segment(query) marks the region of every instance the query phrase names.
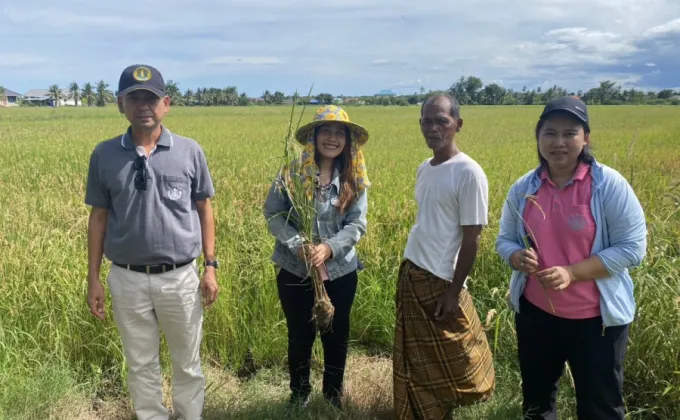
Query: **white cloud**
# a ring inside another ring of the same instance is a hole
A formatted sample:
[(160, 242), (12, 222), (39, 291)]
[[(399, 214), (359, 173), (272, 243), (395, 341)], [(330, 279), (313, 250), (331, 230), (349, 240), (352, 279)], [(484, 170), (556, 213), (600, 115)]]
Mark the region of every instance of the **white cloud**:
[(0, 68), (11, 69), (25, 69), (23, 68), (44, 64), (46, 61), (45, 57), (37, 55), (32, 54), (18, 53), (0, 53)]
[(649, 62), (649, 63), (644, 64), (648, 67), (654, 67), (657, 65), (654, 63)]
[(675, 33), (680, 33), (680, 17), (671, 21), (661, 25), (655, 26), (644, 32), (644, 37), (648, 38), (652, 38)]
[(403, 89), (414, 88), (419, 89), (424, 83), (422, 79), (411, 79), (413, 80), (408, 80), (398, 81), (392, 84), (391, 87), (396, 88)]
[(491, 64), (500, 68), (518, 68), (529, 70), (537, 66), (550, 67), (589, 65), (608, 65), (617, 63), (619, 58), (636, 52), (637, 48), (632, 42), (623, 40), (620, 36), (609, 32), (593, 31), (580, 27), (572, 27), (550, 30), (542, 36), (544, 42), (527, 42), (518, 44), (513, 48), (493, 58)]
[(680, 32), (680, 2), (676, 0), (479, 0), (472, 2), (389, 0), (349, 0), (322, 4), (315, 0), (194, 0), (120, 0), (116, 3), (81, 0), (26, 0), (0, 8), (0, 39), (10, 40), (0, 45), (3, 84), (18, 89), (104, 78), (113, 85), (126, 64), (143, 62), (155, 65), (184, 88), (211, 85), (234, 84), (255, 95), (266, 89), (286, 90), (306, 89), (313, 81), (319, 89), (350, 94), (369, 93), (388, 87), (424, 85), (426, 89), (446, 88), (461, 76), (476, 75), (487, 83), (502, 79), (507, 87), (533, 86), (547, 79), (579, 88), (602, 75), (652, 72), (646, 63), (653, 63), (670, 75), (668, 63), (676, 54), (678, 45), (667, 37)]
[(254, 56), (249, 57), (247, 56), (223, 56), (221, 57), (215, 57), (205, 60), (204, 63), (208, 65), (252, 65), (256, 66), (265, 65), (272, 65), (281, 64), (285, 62), (281, 58), (264, 56), (260, 57)]
[(41, 30), (51, 29), (56, 32), (60, 30), (70, 30), (76, 32), (95, 29), (101, 31), (106, 29), (118, 31), (125, 31), (146, 32), (155, 30), (159, 28), (160, 23), (136, 17), (109, 15), (92, 15), (77, 13), (71, 11), (48, 8), (32, 9), (24, 7), (20, 8), (5, 8), (4, 14), (10, 24), (25, 26), (32, 26), (39, 22)]
[(635, 53), (637, 49), (630, 40), (625, 40), (622, 36), (609, 32), (605, 32), (579, 27), (577, 28), (565, 28), (549, 31), (546, 36), (553, 39), (557, 42), (561, 42), (565, 45), (570, 44), (578, 51), (589, 52), (595, 54), (610, 55), (617, 55)]

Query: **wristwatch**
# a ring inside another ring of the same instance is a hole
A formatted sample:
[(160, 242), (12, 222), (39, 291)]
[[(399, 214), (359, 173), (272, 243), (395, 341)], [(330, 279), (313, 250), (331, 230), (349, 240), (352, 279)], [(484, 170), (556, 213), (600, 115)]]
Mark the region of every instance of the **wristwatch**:
[(218, 269), (219, 268), (219, 264), (217, 260), (211, 260), (209, 261), (205, 261), (204, 264), (205, 267), (210, 266), (215, 267), (213, 268)]

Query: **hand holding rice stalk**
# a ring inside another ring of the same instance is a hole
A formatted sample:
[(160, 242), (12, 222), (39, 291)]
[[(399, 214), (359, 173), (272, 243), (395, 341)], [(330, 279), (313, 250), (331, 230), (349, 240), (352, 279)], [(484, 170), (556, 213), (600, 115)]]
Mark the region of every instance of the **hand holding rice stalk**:
[[(524, 243), (525, 249), (529, 250), (536, 249), (536, 251), (540, 253), (540, 249), (536, 240), (533, 232), (526, 221), (516, 208), (511, 204), (509, 200), (506, 200), (509, 206), (515, 213), (520, 219), (529, 233), (522, 238)], [(537, 207), (537, 208), (543, 216), (544, 221), (546, 217), (544, 211), (538, 202), (536, 196), (532, 195), (525, 195), (524, 198), (526, 198), (529, 203)], [(546, 288), (542, 286), (551, 308), (553, 314), (557, 313), (556, 312), (554, 306)]]
[(314, 230), (317, 215), (314, 195), (317, 179), (308, 177), (302, 163), (304, 160), (302, 155), (304, 151), (294, 137), (307, 105), (304, 105), (295, 129), (293, 125), (294, 119), (296, 93), (294, 97), (284, 148), (284, 163), (281, 173), (283, 181), (281, 188), (285, 190), (291, 205), (291, 209), (286, 215), (287, 221), (292, 221), (296, 227), (303, 241), (301, 249), (309, 275), (312, 280), (314, 291), (313, 319), (318, 329), (324, 331), (330, 328), (334, 314), (334, 308), (324, 286), (325, 270), (311, 265), (310, 245), (316, 245), (314, 239)]

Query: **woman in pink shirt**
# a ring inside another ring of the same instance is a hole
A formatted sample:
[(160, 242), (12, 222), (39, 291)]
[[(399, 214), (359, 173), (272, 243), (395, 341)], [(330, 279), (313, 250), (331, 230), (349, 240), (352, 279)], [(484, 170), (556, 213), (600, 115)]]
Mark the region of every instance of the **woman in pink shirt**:
[(557, 419), (557, 385), (567, 361), (575, 378), (578, 419), (624, 420), (623, 381), (623, 364), (629, 329), (635, 310), (632, 280), (627, 270), (640, 264), (646, 250), (646, 227), (644, 213), (630, 185), (618, 172), (597, 162), (590, 153), (590, 128), (586, 104), (573, 97), (561, 97), (547, 104), (535, 129), (540, 165), (517, 181), (511, 188), (504, 206), (496, 249), (512, 270), (511, 301), (516, 313), (518, 351), (522, 380), (524, 419)]

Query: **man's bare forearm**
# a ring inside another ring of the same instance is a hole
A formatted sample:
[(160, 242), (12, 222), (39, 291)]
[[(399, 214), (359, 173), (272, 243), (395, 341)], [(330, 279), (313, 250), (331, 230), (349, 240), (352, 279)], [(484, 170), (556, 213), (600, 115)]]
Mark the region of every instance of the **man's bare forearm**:
[(215, 260), (215, 227), (213, 209), (210, 200), (206, 198), (206, 200), (197, 201), (196, 204), (201, 226), (203, 251), (205, 260)]
[(473, 267), (479, 247), (479, 242), (481, 231), (481, 227), (469, 226), (465, 226), (463, 238), (457, 261), (452, 284), (453, 291), (457, 294), (462, 290), (465, 281)]
[(88, 231), (88, 282), (100, 281), (100, 272), (103, 255), (104, 241), (106, 233), (106, 227), (108, 215), (108, 209), (93, 207), (89, 216)]

